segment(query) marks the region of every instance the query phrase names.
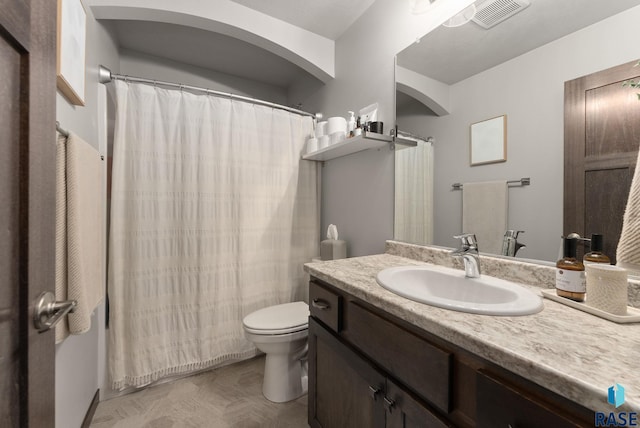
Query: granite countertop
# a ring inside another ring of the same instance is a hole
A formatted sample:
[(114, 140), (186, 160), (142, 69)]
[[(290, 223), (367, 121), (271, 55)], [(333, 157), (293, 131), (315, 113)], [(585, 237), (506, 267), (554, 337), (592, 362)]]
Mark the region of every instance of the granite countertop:
[[(443, 309), (412, 301), (388, 291), (377, 284), (375, 277), (379, 271), (388, 267), (426, 264), (423, 260), (456, 266), (444, 252), (425, 247), (405, 246), (387, 242), (387, 253), (332, 261), (305, 264), (305, 270), (312, 275), (404, 320), (592, 410), (606, 412), (640, 411), (640, 324), (617, 324), (544, 298), (544, 311), (533, 315), (517, 317), (490, 316), (464, 313)], [(535, 291), (539, 291), (541, 287), (550, 287), (554, 284), (549, 282), (554, 269), (533, 265), (517, 266), (524, 263), (485, 260), (481, 258), (483, 267), (489, 267), (482, 273), (514, 280), (514, 276), (520, 276), (518, 282)], [(616, 382), (624, 386), (626, 402), (616, 410), (607, 403), (607, 389)]]

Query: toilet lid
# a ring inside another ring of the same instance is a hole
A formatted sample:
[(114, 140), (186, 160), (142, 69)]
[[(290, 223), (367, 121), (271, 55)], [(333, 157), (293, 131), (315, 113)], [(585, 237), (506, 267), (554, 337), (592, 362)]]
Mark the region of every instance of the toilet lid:
[(248, 331), (260, 334), (282, 334), (301, 330), (307, 328), (308, 324), (309, 310), (308, 305), (304, 302), (300, 301), (272, 306), (258, 310), (246, 316), (243, 321), (243, 325)]

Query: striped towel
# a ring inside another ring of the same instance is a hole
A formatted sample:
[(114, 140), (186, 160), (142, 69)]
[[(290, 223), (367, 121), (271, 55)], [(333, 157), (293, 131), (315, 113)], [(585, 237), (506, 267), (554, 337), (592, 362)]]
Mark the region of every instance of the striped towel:
[[(640, 271), (640, 247), (638, 244), (638, 237), (640, 237), (640, 167), (636, 167), (632, 181), (629, 195), (623, 219), (623, 226), (616, 253), (617, 265), (632, 270)], [(637, 162), (640, 162), (640, 153)]]
[(103, 188), (103, 165), (98, 152), (90, 145), (71, 132), (68, 138), (60, 135), (57, 140), (56, 171), (56, 300), (76, 300), (78, 304), (74, 313), (68, 315), (67, 319), (57, 324), (56, 331), (56, 343), (62, 342), (69, 334), (81, 334), (91, 329), (91, 314), (105, 294), (105, 254)]

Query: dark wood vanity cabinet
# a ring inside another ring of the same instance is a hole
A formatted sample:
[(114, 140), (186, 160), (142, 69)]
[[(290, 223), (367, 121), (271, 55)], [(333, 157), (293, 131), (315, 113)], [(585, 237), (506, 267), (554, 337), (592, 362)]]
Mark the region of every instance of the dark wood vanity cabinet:
[(593, 427), (593, 412), (551, 392), (370, 305), (313, 277), (310, 283), (309, 360), (309, 423), (312, 428), (390, 427), (399, 428), (427, 427), (534, 428)]
[[(535, 399), (525, 391), (513, 387), (494, 377), (489, 374), (480, 372), (478, 376), (477, 395), (477, 427), (481, 428), (506, 427), (542, 427), (565, 428), (580, 426), (568, 415), (564, 414), (544, 403)], [(590, 427), (594, 426), (592, 417)]]
[(367, 360), (339, 340), (311, 317), (309, 324), (309, 347), (310, 351), (309, 368), (309, 424), (313, 427), (333, 428), (348, 427), (377, 428), (392, 427), (401, 428), (424, 427), (442, 428), (451, 426), (432, 413), (430, 409), (374, 366)]

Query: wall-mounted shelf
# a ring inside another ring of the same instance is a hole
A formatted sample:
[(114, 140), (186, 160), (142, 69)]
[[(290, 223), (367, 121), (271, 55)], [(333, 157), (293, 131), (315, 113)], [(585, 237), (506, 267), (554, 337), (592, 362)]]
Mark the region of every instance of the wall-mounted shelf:
[(344, 156), (361, 151), (373, 148), (378, 148), (387, 145), (393, 141), (392, 137), (378, 133), (364, 132), (362, 135), (354, 137), (348, 138), (340, 142), (314, 152), (303, 155), (302, 159), (306, 160), (321, 161), (325, 161)]

